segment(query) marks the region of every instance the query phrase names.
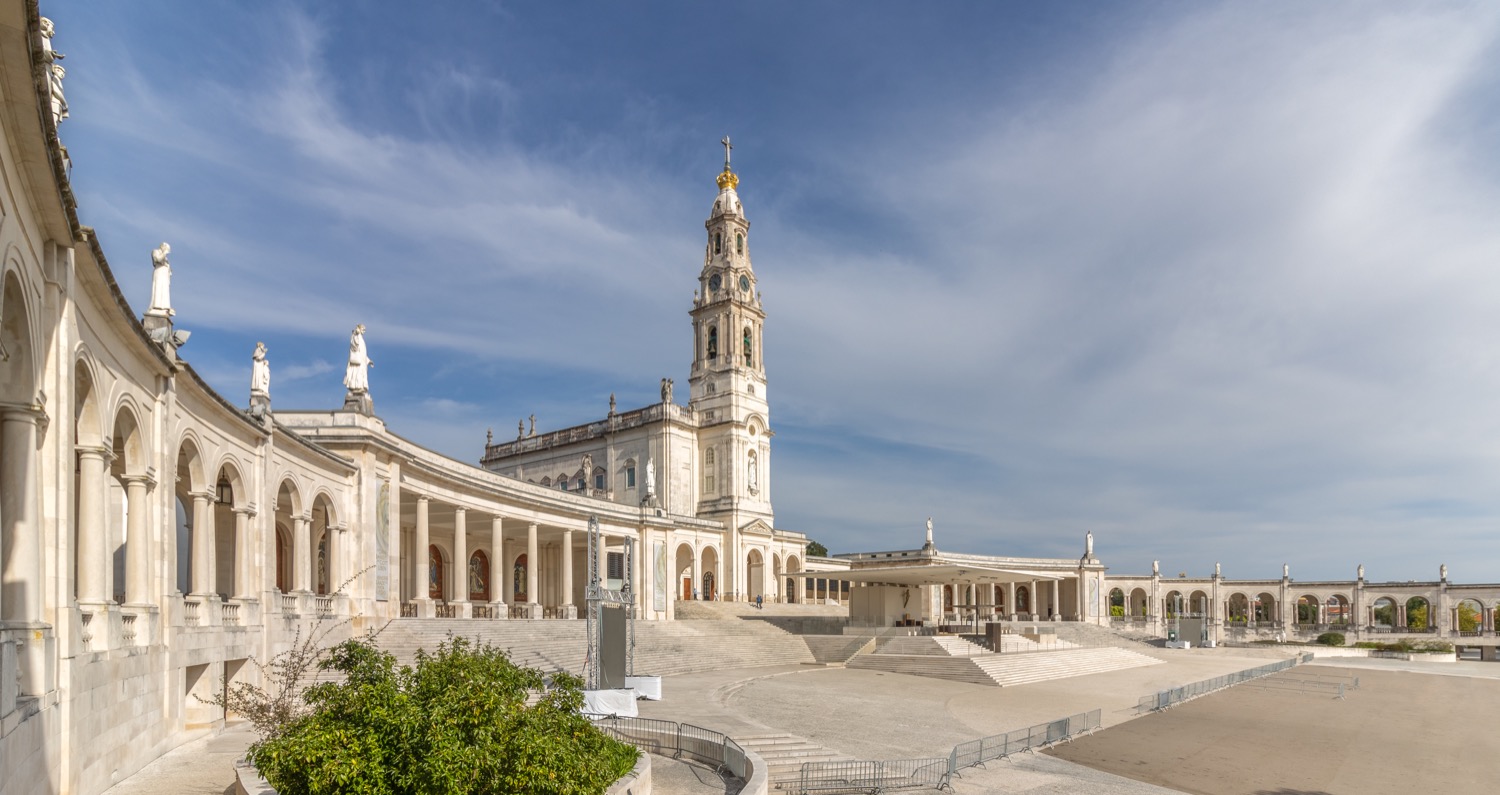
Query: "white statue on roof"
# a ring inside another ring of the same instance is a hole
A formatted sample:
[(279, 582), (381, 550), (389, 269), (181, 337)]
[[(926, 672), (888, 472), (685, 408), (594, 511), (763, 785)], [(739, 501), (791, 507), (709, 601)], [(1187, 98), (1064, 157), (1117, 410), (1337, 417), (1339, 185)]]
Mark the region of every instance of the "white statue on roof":
[(164, 317), (170, 317), (176, 314), (171, 306), (170, 293), (171, 266), (169, 261), (170, 245), (164, 242), (152, 252), (153, 268), (150, 305), (146, 314)]
[(269, 364), (266, 358), (267, 348), (263, 342), (257, 342), (253, 356), (251, 387), (251, 395), (262, 395), (269, 396), (270, 376)]
[(367, 369), (374, 365), (368, 356), (364, 339), (365, 326), (358, 324), (351, 333), (348, 363), (344, 383), (347, 389), (353, 393), (360, 393), (367, 392), (369, 386)]

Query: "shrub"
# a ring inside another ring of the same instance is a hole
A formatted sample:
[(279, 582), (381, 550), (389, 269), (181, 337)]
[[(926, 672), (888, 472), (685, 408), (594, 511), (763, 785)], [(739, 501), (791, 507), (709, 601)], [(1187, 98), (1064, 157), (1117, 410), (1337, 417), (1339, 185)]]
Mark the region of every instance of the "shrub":
[(1345, 643), (1345, 635), (1337, 632), (1326, 632), (1321, 634), (1316, 638), (1315, 643), (1328, 646), (1343, 646)]
[(583, 683), (575, 676), (557, 672), (548, 683), (540, 672), (514, 665), (500, 649), (452, 637), (430, 655), (419, 651), (415, 667), (399, 666), (367, 638), (347, 641), (332, 648), (318, 668), (344, 673), (345, 682), (325, 682), (307, 689), (303, 696), (310, 710), (251, 746), (248, 758), (282, 795), (406, 795), (410, 793), (545, 793), (553, 795), (600, 793), (634, 766), (638, 751), (602, 733), (580, 714)]

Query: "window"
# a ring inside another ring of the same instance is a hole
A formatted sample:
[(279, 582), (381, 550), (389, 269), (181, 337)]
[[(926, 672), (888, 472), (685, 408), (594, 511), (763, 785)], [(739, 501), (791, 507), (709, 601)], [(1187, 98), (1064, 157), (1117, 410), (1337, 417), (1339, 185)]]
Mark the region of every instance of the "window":
[(719, 233), (715, 233), (714, 238), (714, 254), (721, 254), (721, 236)]
[(632, 463), (626, 466), (625, 474), (626, 488), (632, 488), (636, 487), (636, 466)]
[(736, 234), (736, 244), (737, 254), (744, 255), (744, 239), (743, 234)]
[(705, 493), (713, 493), (716, 487), (715, 478), (715, 453), (714, 449), (710, 447), (705, 450), (704, 457), (704, 489)]
[(717, 328), (714, 326), (710, 326), (708, 331), (707, 358), (710, 360), (716, 360), (718, 353), (718, 339)]
[(566, 475), (560, 477), (556, 480), (556, 484), (559, 489), (566, 491), (568, 488), (568, 479)]
[(601, 491), (605, 489), (605, 475), (601, 472), (596, 472), (594, 476), (594, 488)]
[(744, 365), (751, 366), (753, 362), (752, 330), (750, 326), (746, 326), (743, 333), (743, 351)]

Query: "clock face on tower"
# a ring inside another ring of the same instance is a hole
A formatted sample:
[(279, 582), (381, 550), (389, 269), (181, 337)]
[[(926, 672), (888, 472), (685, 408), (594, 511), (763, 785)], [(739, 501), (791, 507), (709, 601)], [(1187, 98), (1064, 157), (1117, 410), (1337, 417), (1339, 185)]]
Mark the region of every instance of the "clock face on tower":
[(739, 281), (740, 288), (744, 292), (749, 292), (750, 288), (750, 282), (747, 275), (741, 275)]
[(722, 282), (721, 276), (718, 274), (714, 274), (709, 281), (709, 289), (713, 292), (719, 292)]

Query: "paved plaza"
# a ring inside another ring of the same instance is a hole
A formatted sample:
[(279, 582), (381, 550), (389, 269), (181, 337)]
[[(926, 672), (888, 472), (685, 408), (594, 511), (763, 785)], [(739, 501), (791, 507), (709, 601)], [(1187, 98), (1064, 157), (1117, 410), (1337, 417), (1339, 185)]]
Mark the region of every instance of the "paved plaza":
[[(1143, 694), (1265, 664), (1270, 658), (1254, 652), (1221, 649), (1154, 653), (1168, 664), (1006, 688), (835, 667), (782, 666), (707, 672), (667, 677), (661, 702), (640, 702), (642, 716), (682, 721), (740, 737), (782, 732), (800, 737), (844, 757), (874, 759), (946, 755), (955, 743), (1101, 708), (1104, 730), (1038, 754), (1027, 754), (964, 770), (953, 786), (958, 795), (986, 793), (1101, 793), (1108, 795), (1199, 793), (1206, 795), (1298, 795), (1472, 791), (1500, 750), (1500, 736), (1488, 731), (1500, 702), (1500, 666), (1478, 662), (1434, 663), (1338, 659), (1313, 664), (1319, 674), (1359, 676), (1362, 686), (1340, 701), (1323, 694), (1291, 693), (1243, 685), (1138, 719), (1135, 701)], [(198, 738), (108, 791), (113, 795), (223, 794), (232, 782), (232, 764), (253, 737), (242, 725), (215, 737)], [(696, 795), (725, 792), (724, 784), (705, 768), (654, 756), (655, 792), (665, 795)]]

